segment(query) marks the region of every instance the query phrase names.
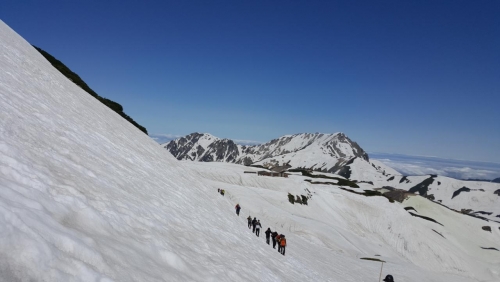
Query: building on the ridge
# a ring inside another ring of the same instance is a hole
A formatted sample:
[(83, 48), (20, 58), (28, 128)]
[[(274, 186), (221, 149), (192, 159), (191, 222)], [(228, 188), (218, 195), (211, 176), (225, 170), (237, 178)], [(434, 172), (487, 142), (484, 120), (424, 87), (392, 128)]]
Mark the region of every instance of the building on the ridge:
[(291, 167), (287, 165), (283, 165), (285, 166), (279, 166), (271, 168), (270, 171), (259, 171), (257, 174), (260, 176), (282, 177), (283, 177), (287, 178), (289, 175), (290, 174), (285, 172)]

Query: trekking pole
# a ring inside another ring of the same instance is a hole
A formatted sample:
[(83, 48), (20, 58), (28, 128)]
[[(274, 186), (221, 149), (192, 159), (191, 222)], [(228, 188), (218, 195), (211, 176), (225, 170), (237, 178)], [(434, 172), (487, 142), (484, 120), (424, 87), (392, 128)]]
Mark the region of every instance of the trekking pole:
[(384, 264), (383, 260), (381, 264), (381, 269), (379, 278), (379, 282), (381, 281), (382, 272), (383, 266), (383, 262)]

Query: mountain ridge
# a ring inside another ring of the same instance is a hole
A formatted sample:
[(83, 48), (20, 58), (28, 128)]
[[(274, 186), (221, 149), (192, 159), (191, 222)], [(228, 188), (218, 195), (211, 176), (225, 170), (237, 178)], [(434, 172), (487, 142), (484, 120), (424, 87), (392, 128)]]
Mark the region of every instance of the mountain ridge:
[(161, 145), (179, 160), (187, 160), (207, 162), (213, 161), (233, 163), (247, 165), (260, 165), (265, 167), (278, 166), (287, 164), (297, 168), (302, 168), (328, 172), (335, 172), (348, 162), (355, 158), (359, 158), (369, 161), (369, 156), (358, 144), (350, 139), (343, 133), (339, 132), (330, 134), (320, 133), (301, 133), (289, 135), (285, 135), (262, 144), (256, 145), (240, 145), (230, 139), (216, 137), (208, 133), (199, 133), (195, 132)]
[(52, 66), (71, 81), (77, 85), (86, 92), (114, 111), (118, 114), (123, 118), (132, 124), (140, 130), (146, 134), (148, 134), (147, 129), (143, 126), (139, 124), (129, 116), (123, 111), (123, 106), (116, 102), (106, 98), (100, 96), (93, 90), (81, 79), (79, 75), (75, 73), (64, 64), (46, 51), (36, 46), (32, 45)]

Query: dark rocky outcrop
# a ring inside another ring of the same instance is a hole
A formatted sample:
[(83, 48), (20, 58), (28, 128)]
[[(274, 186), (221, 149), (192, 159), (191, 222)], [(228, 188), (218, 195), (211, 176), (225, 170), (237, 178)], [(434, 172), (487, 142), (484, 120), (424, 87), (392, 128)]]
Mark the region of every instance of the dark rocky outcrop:
[(406, 207), (404, 208), (406, 211), (413, 210), (416, 212), (419, 212), (414, 209), (416, 208), (410, 207)]
[(483, 225), (482, 230), (491, 232), (492, 231), (490, 226), (484, 226)]
[(425, 216), (421, 216), (413, 213), (411, 212), (409, 212), (412, 216), (417, 217), (433, 222), (438, 224), (442, 226), (445, 226), (435, 220), (431, 218)]
[(402, 203), (408, 196), (413, 194), (405, 190), (399, 189), (394, 189), (385, 193), (384, 192), (384, 196), (391, 200), (396, 201)]
[(100, 96), (87, 85), (80, 77), (61, 62), (47, 52), (35, 46), (32, 46), (43, 56), (51, 63), (54, 68), (55, 68), (70, 80), (92, 96), (111, 109), (121, 116), (123, 118), (135, 126), (146, 134), (148, 134), (146, 128), (140, 125), (136, 122), (129, 116), (123, 112), (123, 108), (120, 104), (106, 98)]
[(337, 170), (337, 174), (348, 179), (351, 177), (351, 168), (348, 166), (344, 166), (343, 168), (338, 171)]
[(492, 212), (478, 211), (472, 212), (475, 214), (481, 214), (490, 215), (494, 213)]
[(457, 196), (462, 192), (470, 192), (471, 190), (471, 189), (464, 186), (464, 187), (461, 188), (455, 191), (452, 196), (452, 199)]
[[(236, 161), (236, 159), (239, 155), (239, 151), (237, 146), (232, 140), (226, 139), (222, 139), (224, 140), (219, 140), (215, 141), (209, 145), (206, 151), (203, 156), (199, 160), (203, 162), (220, 161), (230, 162), (231, 163)], [(212, 157), (215, 156), (215, 160), (214, 157)]]
[(446, 239), (441, 233), (433, 229), (431, 230), (433, 231), (442, 237)]
[(418, 193), (423, 196), (427, 196), (428, 188), (434, 181), (435, 176), (431, 176), (420, 183), (414, 186), (408, 190), (410, 192), (415, 193), (419, 192)]

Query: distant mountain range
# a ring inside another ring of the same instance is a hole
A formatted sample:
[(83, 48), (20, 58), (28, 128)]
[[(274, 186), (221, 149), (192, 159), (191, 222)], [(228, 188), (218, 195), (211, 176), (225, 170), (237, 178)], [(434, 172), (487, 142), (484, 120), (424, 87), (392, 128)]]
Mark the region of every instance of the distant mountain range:
[(327, 134), (317, 133), (306, 133), (283, 136), (260, 145), (246, 146), (240, 145), (229, 139), (221, 139), (206, 133), (193, 133), (183, 137), (179, 138), (162, 145), (179, 160), (187, 160), (207, 162), (215, 161), (267, 167), (285, 166), (333, 173), (338, 171), (350, 162), (357, 158), (368, 162), (369, 158), (367, 153), (355, 142), (342, 133)]

